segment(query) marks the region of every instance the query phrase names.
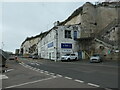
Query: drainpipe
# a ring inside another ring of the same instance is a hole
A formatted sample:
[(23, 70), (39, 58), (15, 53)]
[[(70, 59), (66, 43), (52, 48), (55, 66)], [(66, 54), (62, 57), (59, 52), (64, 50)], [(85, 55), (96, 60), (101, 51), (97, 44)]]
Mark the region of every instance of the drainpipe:
[(58, 31), (56, 29), (56, 56), (55, 63), (58, 59)]

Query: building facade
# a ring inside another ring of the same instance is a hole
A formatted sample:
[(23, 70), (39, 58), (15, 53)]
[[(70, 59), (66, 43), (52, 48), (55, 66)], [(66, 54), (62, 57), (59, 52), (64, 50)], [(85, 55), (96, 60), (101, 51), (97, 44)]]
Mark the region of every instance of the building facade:
[(80, 37), (80, 26), (78, 25), (67, 25), (63, 26), (56, 26), (51, 29), (47, 35), (42, 38), (38, 44), (38, 54), (40, 58), (50, 59), (55, 60), (61, 60), (61, 56), (69, 53), (73, 53), (78, 52), (79, 48), (78, 44), (77, 43), (76, 39)]
[[(119, 36), (118, 36), (120, 25), (119, 13), (118, 13), (120, 9), (120, 2), (106, 2), (96, 3), (95, 5), (91, 4), (93, 3), (87, 2), (85, 4), (74, 11), (67, 19), (62, 22), (57, 21), (57, 22), (53, 24), (57, 26), (55, 26), (50, 30), (41, 34), (36, 37), (28, 38), (22, 43), (20, 51), (21, 52), (24, 54), (38, 53), (38, 54), (40, 57), (41, 58), (57, 60), (60, 60), (60, 57), (65, 54), (70, 53), (78, 52), (79, 51), (83, 54), (84, 58), (81, 59), (87, 59), (94, 53), (107, 52), (111, 50), (119, 49)], [(105, 49), (103, 50), (101, 52), (101, 46), (102, 48), (104, 47)], [(77, 38), (77, 40), (76, 40), (73, 38)]]
[(33, 37), (29, 37), (25, 39), (25, 40), (21, 45), (19, 53), (23, 55), (30, 55), (38, 52), (37, 45), (42, 35), (42, 33), (38, 35)]

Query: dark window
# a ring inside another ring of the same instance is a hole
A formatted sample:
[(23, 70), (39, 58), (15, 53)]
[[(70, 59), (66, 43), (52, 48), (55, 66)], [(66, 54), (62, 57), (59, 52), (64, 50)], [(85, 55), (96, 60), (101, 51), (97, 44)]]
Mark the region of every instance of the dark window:
[(65, 56), (70, 56), (70, 54), (66, 54)]
[(65, 30), (65, 38), (71, 38), (71, 31), (67, 30)]
[(71, 54), (71, 56), (75, 56), (75, 54)]
[(77, 31), (74, 31), (74, 40), (78, 39), (77, 38)]
[(78, 30), (78, 27), (74, 26), (73, 25), (73, 30)]

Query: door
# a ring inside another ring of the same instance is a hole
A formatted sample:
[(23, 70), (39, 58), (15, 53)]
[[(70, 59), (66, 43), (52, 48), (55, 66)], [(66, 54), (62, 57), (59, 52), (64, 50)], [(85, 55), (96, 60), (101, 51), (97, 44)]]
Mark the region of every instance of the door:
[(51, 59), (51, 53), (49, 53), (49, 59)]
[(78, 54), (78, 59), (82, 60), (82, 51), (79, 51)]

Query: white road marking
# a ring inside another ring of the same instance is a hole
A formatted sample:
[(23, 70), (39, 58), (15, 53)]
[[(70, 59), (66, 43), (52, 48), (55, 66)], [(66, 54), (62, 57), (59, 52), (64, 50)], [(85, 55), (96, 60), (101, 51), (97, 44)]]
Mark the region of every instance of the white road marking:
[(73, 78), (67, 77), (64, 78), (68, 79), (72, 79)]
[(44, 73), (48, 73), (48, 71), (44, 71)]
[(31, 62), (33, 63), (29, 63), (33, 65), (36, 63)]
[(0, 80), (3, 79), (7, 79), (9, 78), (5, 75), (0, 75)]
[(82, 83), (84, 83), (84, 81), (76, 79), (74, 81)]
[(56, 73), (51, 73), (49, 74), (54, 75)]
[(39, 71), (40, 73), (40, 69), (36, 69), (35, 71)]
[(88, 83), (88, 85), (95, 86), (96, 87), (100, 87), (100, 86), (92, 83)]
[(36, 70), (36, 68), (31, 69), (34, 70)]
[(33, 67), (30, 67), (30, 69), (33, 69)]
[(47, 74), (45, 75), (49, 75), (51, 74)]
[(40, 70), (42, 72), (45, 70)]
[(10, 69), (6, 70), (6, 72), (8, 72), (13, 70), (15, 69)]
[(51, 77), (49, 78), (43, 79), (35, 81), (24, 83), (17, 85), (9, 86), (4, 88), (12, 88), (21, 86), (29, 84), (31, 84), (43, 81), (53, 79), (57, 77)]
[(58, 74), (56, 75), (59, 77), (64, 77), (62, 75)]
[(28, 68), (30, 68), (32, 67), (28, 65)]
[(24, 67), (28, 68), (27, 64), (26, 66), (25, 64)]
[(39, 65), (37, 62), (36, 65)]
[(56, 78), (58, 76), (53, 76), (51, 77)]

